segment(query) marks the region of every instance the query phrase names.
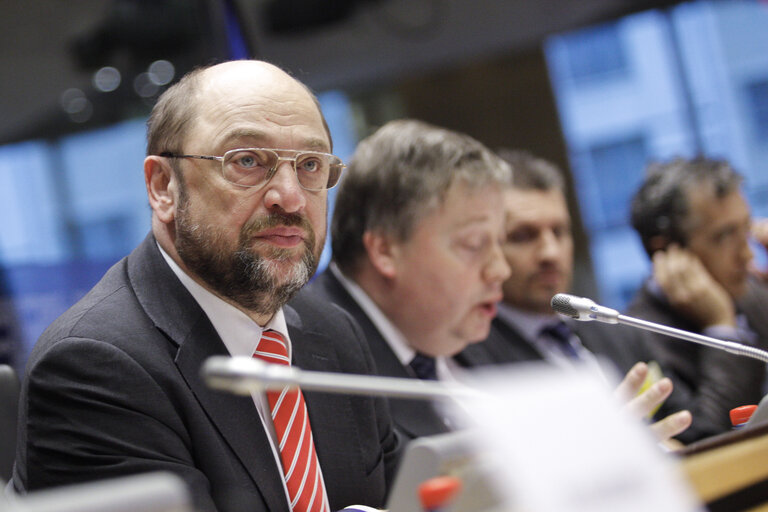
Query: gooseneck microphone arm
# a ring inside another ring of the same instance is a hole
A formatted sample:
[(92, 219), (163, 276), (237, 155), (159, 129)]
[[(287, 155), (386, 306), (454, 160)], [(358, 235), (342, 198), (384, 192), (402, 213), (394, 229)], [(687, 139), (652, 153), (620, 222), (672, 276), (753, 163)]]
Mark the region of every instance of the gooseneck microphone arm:
[(552, 308), (558, 314), (581, 321), (597, 321), (614, 324), (619, 323), (647, 330), (723, 350), (733, 354), (757, 359), (764, 362), (768, 362), (768, 352), (757, 348), (730, 341), (726, 341), (639, 319), (624, 315), (613, 309), (598, 305), (589, 299), (561, 293), (554, 296), (551, 301)]
[(202, 375), (209, 387), (248, 396), (252, 391), (279, 390), (285, 387), (301, 387), (301, 390), (364, 395), (378, 395), (396, 398), (425, 399), (468, 398), (483, 396), (481, 392), (473, 388), (445, 382), (420, 380), (416, 379), (308, 371), (294, 367), (272, 364), (250, 357), (242, 357), (215, 356), (207, 359), (202, 368)]

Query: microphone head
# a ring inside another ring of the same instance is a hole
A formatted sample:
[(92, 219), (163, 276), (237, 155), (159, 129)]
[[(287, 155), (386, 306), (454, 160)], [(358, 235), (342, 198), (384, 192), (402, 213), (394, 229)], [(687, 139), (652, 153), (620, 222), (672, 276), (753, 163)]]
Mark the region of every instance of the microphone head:
[(574, 319), (580, 320), (580, 314), (578, 310), (571, 305), (571, 299), (576, 299), (577, 297), (568, 294), (558, 293), (551, 298), (551, 308), (557, 313)]
[(224, 356), (212, 356), (205, 361), (201, 369), (201, 374), (208, 386), (214, 389), (229, 391), (237, 394), (250, 395), (252, 391), (261, 391), (281, 389), (287, 386), (297, 386), (300, 372), (298, 368), (265, 362), (255, 357), (239, 356), (232, 357)]
[(589, 321), (596, 320), (608, 323), (618, 323), (618, 311), (598, 305), (590, 299), (567, 294), (559, 293), (554, 296), (551, 300), (551, 306), (556, 313), (581, 321)]

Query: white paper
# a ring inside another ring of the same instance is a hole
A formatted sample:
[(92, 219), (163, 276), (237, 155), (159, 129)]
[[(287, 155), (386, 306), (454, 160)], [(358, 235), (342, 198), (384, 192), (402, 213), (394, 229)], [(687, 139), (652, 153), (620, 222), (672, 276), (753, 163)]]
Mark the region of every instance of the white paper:
[(453, 406), (449, 412), (460, 421), (475, 423), (480, 432), (476, 438), (479, 453), (489, 456), (494, 469), (492, 477), (509, 510), (523, 510), (533, 512), (649, 512), (683, 512), (704, 510), (694, 498), (679, 468), (672, 458), (661, 449), (645, 424), (623, 412), (604, 378), (587, 369), (569, 371), (542, 363), (514, 365), (476, 376), (478, 387), (489, 392), (488, 399), (476, 399)]

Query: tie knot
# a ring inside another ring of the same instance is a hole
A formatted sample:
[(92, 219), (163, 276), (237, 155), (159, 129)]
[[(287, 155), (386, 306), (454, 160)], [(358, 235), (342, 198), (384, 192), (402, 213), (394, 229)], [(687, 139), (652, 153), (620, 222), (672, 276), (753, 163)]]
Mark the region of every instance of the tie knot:
[(254, 357), (256, 357), (267, 362), (275, 364), (290, 365), (286, 341), (282, 335), (276, 331), (272, 330), (264, 330), (254, 353)]
[(419, 379), (426, 380), (437, 380), (436, 362), (434, 357), (425, 355), (417, 352), (416, 354), (409, 364), (409, 365)]
[(570, 328), (562, 321), (558, 321), (544, 326), (541, 330), (541, 334), (548, 336), (554, 339), (559, 342), (569, 342), (572, 332)]
[(580, 359), (578, 351), (573, 344), (572, 337), (573, 333), (570, 327), (562, 321), (558, 321), (542, 328), (540, 332), (541, 337), (550, 342), (554, 342), (558, 349), (567, 357), (574, 360)]

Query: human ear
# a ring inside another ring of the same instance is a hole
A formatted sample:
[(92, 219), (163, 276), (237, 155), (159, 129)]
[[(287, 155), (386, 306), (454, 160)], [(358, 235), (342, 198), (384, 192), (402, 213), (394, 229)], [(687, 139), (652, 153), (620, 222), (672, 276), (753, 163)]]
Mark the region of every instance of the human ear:
[(177, 200), (178, 179), (166, 158), (155, 156), (147, 156), (144, 161), (144, 173), (149, 203), (155, 214), (160, 221), (164, 223), (169, 223), (174, 220)]
[(363, 235), (363, 244), (371, 264), (383, 277), (391, 279), (397, 274), (396, 267), (397, 254), (399, 253), (397, 244), (392, 241), (390, 236), (381, 233), (377, 233), (366, 231)]

